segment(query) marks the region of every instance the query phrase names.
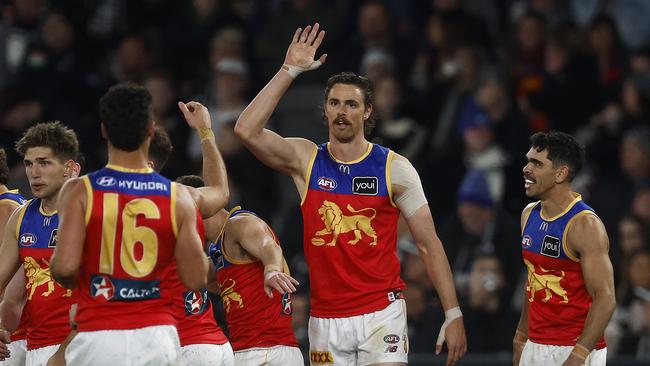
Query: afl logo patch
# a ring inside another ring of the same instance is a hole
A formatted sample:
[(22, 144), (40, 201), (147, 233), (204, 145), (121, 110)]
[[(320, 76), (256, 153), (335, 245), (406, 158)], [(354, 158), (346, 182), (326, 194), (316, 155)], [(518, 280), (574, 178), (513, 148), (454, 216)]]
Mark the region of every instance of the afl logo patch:
[(326, 177), (319, 177), (317, 183), (319, 187), (320, 188), (327, 191), (331, 191), (335, 189), (337, 187), (337, 183), (334, 179)]
[(115, 185), (116, 183), (116, 179), (112, 177), (108, 176), (103, 176), (98, 178), (97, 178), (95, 182), (100, 186), (105, 187), (111, 187)]
[(31, 246), (35, 244), (37, 239), (36, 235), (31, 233), (25, 233), (20, 236), (20, 245), (23, 246)]
[(526, 249), (531, 247), (532, 245), (532, 240), (530, 236), (526, 235), (522, 238), (522, 248)]

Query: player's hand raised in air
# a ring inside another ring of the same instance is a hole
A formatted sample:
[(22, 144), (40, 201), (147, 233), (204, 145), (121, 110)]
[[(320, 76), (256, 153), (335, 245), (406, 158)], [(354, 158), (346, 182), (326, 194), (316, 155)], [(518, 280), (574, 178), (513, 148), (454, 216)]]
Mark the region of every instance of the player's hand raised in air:
[(285, 57), (284, 64), (288, 66), (292, 66), (296, 68), (295, 72), (297, 73), (309, 70), (313, 70), (321, 66), (326, 60), (327, 54), (321, 55), (319, 59), (315, 60), (316, 51), (321, 44), (326, 31), (319, 31), (319, 24), (315, 23), (313, 26), (309, 25), (304, 29), (298, 28), (294, 34), (291, 44), (290, 44)]
[(208, 109), (200, 103), (193, 101), (187, 103), (179, 102), (178, 101), (178, 105), (183, 115), (187, 122), (192, 128), (196, 129), (207, 128), (211, 128), (211, 118)]
[(272, 290), (274, 289), (281, 294), (287, 293), (292, 293), (296, 291), (295, 285), (297, 285), (300, 283), (292, 277), (285, 273), (277, 271), (270, 271), (265, 273), (264, 278), (264, 289), (266, 293), (269, 298), (273, 298)]

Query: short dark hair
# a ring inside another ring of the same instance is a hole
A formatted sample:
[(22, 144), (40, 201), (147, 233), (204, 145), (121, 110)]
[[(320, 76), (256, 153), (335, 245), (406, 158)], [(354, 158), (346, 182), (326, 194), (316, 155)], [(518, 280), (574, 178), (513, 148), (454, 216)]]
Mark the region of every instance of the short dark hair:
[(554, 167), (565, 164), (569, 167), (568, 181), (571, 182), (583, 167), (585, 156), (585, 148), (579, 143), (569, 134), (557, 131), (551, 131), (549, 132), (538, 132), (532, 135), (530, 139), (532, 147), (540, 152), (546, 149), (548, 153), (548, 159), (552, 162)]
[(205, 186), (203, 179), (200, 176), (196, 175), (184, 175), (184, 176), (177, 177), (176, 182), (184, 185), (196, 188), (200, 188)]
[[(324, 102), (322, 118), (327, 121), (324, 111), (330, 92), (334, 85), (339, 84), (344, 84), (356, 86), (364, 93), (364, 102), (365, 108), (371, 107), (374, 105), (373, 100), (372, 84), (368, 78), (349, 72), (344, 72), (331, 76), (328, 80), (324, 92)], [(374, 109), (370, 116), (364, 122), (364, 132), (366, 136), (370, 135), (376, 124)]]
[(71, 129), (65, 126), (60, 121), (51, 121), (49, 122), (39, 123), (29, 128), (15, 145), (15, 149), (23, 158), (29, 148), (38, 147), (48, 147), (52, 149), (54, 156), (62, 162), (69, 160), (76, 160), (79, 156), (79, 145), (76, 133)]
[(152, 96), (145, 87), (130, 82), (114, 85), (101, 97), (99, 104), (99, 116), (106, 129), (108, 139), (113, 146), (121, 150), (130, 151), (134, 151), (138, 149), (145, 140), (148, 128), (152, 122)]
[(173, 150), (173, 147), (169, 136), (164, 127), (157, 125), (154, 130), (154, 133), (151, 141), (148, 155), (150, 160), (153, 162), (155, 171), (160, 172), (167, 162)]
[(6, 152), (5, 152), (4, 148), (0, 148), (0, 184), (5, 185), (8, 183), (9, 168), (8, 168)]

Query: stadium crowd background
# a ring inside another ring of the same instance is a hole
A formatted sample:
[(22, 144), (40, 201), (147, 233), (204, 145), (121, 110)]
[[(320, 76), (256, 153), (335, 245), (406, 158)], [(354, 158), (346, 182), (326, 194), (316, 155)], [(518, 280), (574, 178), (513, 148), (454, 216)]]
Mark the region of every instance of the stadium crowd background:
[[(603, 220), (608, 230), (616, 279), (617, 310), (607, 330), (608, 356), (650, 360), (650, 21), (650, 0), (388, 0), (384, 1), (308, 0), (141, 0), (3, 0), (0, 7), (0, 144), (7, 150), (11, 174), (10, 186), (30, 195), (21, 160), (13, 150), (14, 143), (28, 127), (39, 121), (59, 119), (78, 133), (85, 158), (84, 173), (104, 165), (107, 151), (98, 131), (97, 101), (110, 85), (129, 80), (144, 84), (153, 95), (155, 120), (169, 131), (174, 148), (173, 155), (162, 174), (170, 178), (199, 172), (201, 165), (200, 144), (177, 110), (176, 101), (199, 100), (210, 109), (218, 143), (227, 164), (232, 194), (231, 205), (239, 204), (271, 222), (282, 241), (285, 255), (301, 286), (294, 298), (294, 327), (304, 349), (307, 345), (308, 279), (302, 252), (302, 230), (298, 196), (288, 179), (261, 165), (235, 138), (232, 129), (238, 115), (281, 64), (294, 29), (318, 21), (327, 33), (321, 49), (329, 55), (327, 63), (316, 71), (302, 74), (287, 93), (270, 124), (284, 136), (304, 136), (320, 142), (326, 139), (326, 126), (320, 122), (324, 82), (333, 72), (352, 71), (366, 75), (374, 82), (375, 110), (379, 120), (371, 139), (409, 157), (420, 173), (434, 218), (451, 264), (464, 314), (470, 353), (509, 353), (527, 276), (521, 259), (519, 215), (525, 204), (522, 170), (531, 132), (554, 129), (574, 134), (587, 148), (587, 165), (573, 184)], [(404, 235), (398, 245), (406, 291), (411, 354), (431, 353), (443, 314), (414, 244)]]

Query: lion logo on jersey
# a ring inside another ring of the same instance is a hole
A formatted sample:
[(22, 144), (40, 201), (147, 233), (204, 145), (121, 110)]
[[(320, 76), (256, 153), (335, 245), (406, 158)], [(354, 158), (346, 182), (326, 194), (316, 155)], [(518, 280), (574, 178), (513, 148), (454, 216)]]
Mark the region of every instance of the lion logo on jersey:
[[(317, 210), (325, 226), (325, 228), (315, 233), (315, 237), (311, 238), (311, 243), (317, 246), (321, 246), (325, 244), (324, 235), (332, 235), (332, 239), (326, 246), (335, 246), (339, 235), (343, 233), (353, 232), (356, 237), (347, 243), (354, 246), (362, 237), (361, 232), (372, 238), (371, 246), (377, 245), (377, 235), (371, 224), (376, 215), (376, 210), (373, 208), (367, 208), (356, 210), (348, 203), (346, 210), (357, 215), (344, 215), (338, 205), (330, 201), (324, 200), (322, 206)], [(360, 214), (356, 214), (365, 211), (372, 211), (372, 216), (368, 216)]]
[[(49, 266), (49, 262), (45, 259), (43, 259), (44, 266), (41, 266), (33, 257), (25, 257), (24, 264), (23, 264), (26, 278), (27, 277), (28, 281), (25, 288), (30, 290), (28, 300), (31, 300), (37, 288), (42, 285), (47, 285), (47, 290), (40, 295), (46, 297), (54, 292), (55, 283), (52, 278)], [(67, 290), (63, 297), (71, 297), (71, 290)]]
[(561, 297), (563, 299), (560, 303), (568, 303), (567, 291), (561, 286), (560, 282), (565, 276), (565, 272), (560, 270), (560, 276), (550, 273), (551, 271), (539, 266), (540, 269), (543, 274), (536, 273), (534, 264), (524, 258), (524, 261), (528, 269), (527, 291), (529, 292), (529, 302), (533, 302), (535, 295), (538, 291), (544, 290), (545, 296), (542, 300), (543, 302), (547, 302), (552, 298), (554, 294)]
[(226, 279), (223, 283), (219, 283), (220, 293), (225, 311), (228, 313), (231, 311), (231, 303), (235, 302), (238, 304), (236, 308), (243, 308), (244, 306), (242, 297), (233, 289), (236, 283), (233, 279)]

